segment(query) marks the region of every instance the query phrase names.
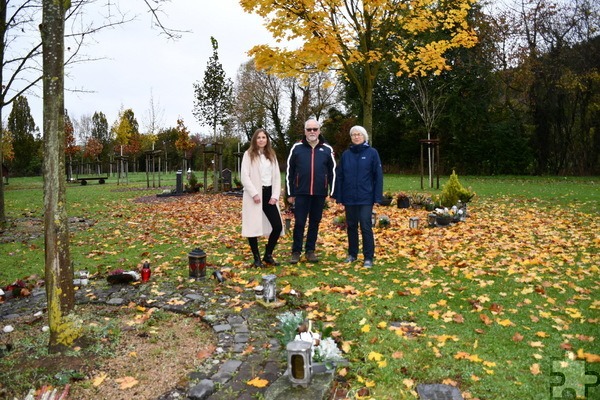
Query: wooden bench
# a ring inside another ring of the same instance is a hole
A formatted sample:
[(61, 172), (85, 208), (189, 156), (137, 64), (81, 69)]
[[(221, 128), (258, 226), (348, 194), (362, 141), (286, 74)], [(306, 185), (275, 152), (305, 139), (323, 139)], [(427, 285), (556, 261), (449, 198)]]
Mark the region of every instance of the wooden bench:
[(87, 181), (96, 180), (98, 180), (98, 183), (103, 185), (108, 177), (85, 177), (83, 178), (77, 178), (75, 179), (81, 183), (81, 185), (87, 185)]

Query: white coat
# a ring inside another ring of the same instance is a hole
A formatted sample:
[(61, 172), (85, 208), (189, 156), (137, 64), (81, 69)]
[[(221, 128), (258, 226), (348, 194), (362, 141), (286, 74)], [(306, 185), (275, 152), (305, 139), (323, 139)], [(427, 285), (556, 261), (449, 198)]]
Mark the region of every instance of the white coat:
[[(262, 210), (262, 202), (270, 199), (262, 199), (262, 182), (260, 174), (260, 162), (258, 158), (251, 162), (251, 158), (247, 150), (243, 156), (241, 167), (241, 180), (243, 187), (242, 212), (242, 237), (252, 237), (267, 236), (271, 233), (272, 228), (268, 220)], [(271, 163), (272, 169), (272, 196), (278, 199), (277, 208), (279, 211), (279, 199), (281, 192), (281, 174), (277, 160)], [(261, 202), (256, 204), (253, 199), (256, 194), (261, 198)], [(283, 227), (281, 235), (285, 235)], [(282, 228), (284, 225), (282, 220)], [(281, 218), (281, 212), (279, 214)]]

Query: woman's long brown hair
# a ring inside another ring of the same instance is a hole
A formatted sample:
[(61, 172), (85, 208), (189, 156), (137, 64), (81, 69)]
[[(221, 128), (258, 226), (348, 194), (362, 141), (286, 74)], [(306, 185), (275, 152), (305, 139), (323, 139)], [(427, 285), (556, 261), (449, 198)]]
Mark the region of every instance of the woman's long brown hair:
[(259, 151), (260, 149), (257, 143), (257, 137), (259, 133), (264, 133), (267, 139), (267, 142), (264, 148), (264, 156), (272, 162), (275, 162), (276, 158), (275, 152), (271, 145), (271, 141), (269, 136), (265, 129), (259, 127), (254, 133), (251, 139), (250, 146), (248, 150), (251, 160), (252, 161), (260, 155)]

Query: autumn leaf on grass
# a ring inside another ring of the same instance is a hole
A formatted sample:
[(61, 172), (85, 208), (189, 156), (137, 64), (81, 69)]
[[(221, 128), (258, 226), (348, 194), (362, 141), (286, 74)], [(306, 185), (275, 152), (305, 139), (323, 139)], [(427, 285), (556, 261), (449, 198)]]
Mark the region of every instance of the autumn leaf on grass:
[(512, 339), (513, 341), (518, 342), (522, 341), (524, 338), (524, 336), (517, 332), (513, 335)]
[(491, 319), (486, 315), (484, 314), (480, 314), (480, 318), (482, 322), (486, 325), (491, 325), (493, 323)]
[(531, 365), (530, 370), (533, 375), (539, 375), (541, 372), (540, 365), (537, 363), (533, 363), (535, 364)]
[(115, 380), (115, 381), (120, 384), (120, 389), (123, 390), (130, 388), (138, 384), (139, 383), (135, 378), (128, 376), (129, 377), (119, 378)]
[(497, 320), (497, 323), (505, 327), (511, 326), (515, 326), (514, 325), (509, 319), (506, 319), (502, 320)]
[(600, 356), (595, 354), (587, 353), (582, 349), (577, 350), (577, 355), (579, 359), (583, 359), (590, 363), (595, 362), (600, 362)]
[(344, 353), (348, 353), (351, 349), (351, 347), (352, 341), (343, 341), (341, 346), (342, 350)]
[(259, 388), (263, 388), (267, 386), (269, 382), (268, 380), (262, 379), (258, 377), (255, 377), (255, 378), (247, 382), (246, 381), (247, 385), (253, 386)]
[(453, 316), (453, 321), (460, 324), (464, 323), (464, 318), (461, 314), (457, 314)]
[(108, 376), (105, 372), (103, 372), (95, 378), (93, 380), (93, 386), (96, 387), (100, 386)]
[(365, 325), (361, 328), (361, 332), (366, 333), (370, 332), (370, 326), (371, 325), (367, 324)]

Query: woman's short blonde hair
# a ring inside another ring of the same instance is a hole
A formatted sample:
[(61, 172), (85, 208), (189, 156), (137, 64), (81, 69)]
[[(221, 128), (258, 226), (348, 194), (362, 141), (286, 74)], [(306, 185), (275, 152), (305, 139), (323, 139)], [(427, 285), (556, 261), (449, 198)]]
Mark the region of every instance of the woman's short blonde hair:
[(369, 138), (368, 134), (365, 128), (361, 126), (357, 125), (355, 126), (354, 126), (350, 129), (349, 134), (352, 135), (352, 133), (357, 132), (362, 134), (364, 138), (365, 142), (368, 142)]

